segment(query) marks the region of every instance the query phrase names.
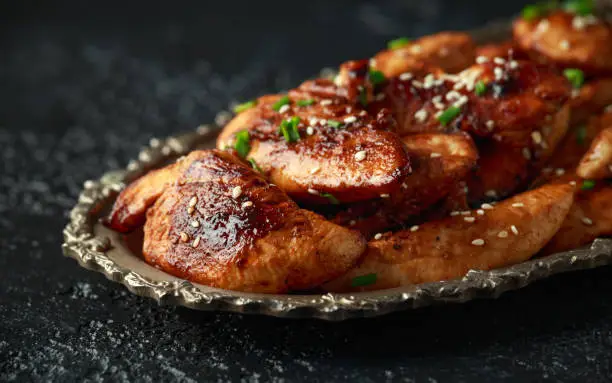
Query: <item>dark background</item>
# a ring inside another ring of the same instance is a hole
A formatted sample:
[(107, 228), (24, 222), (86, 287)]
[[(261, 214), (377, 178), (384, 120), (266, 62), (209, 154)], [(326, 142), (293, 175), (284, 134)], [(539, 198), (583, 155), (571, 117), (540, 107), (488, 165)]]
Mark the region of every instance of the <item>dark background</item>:
[(612, 267), (556, 277), (494, 300), (423, 309), (367, 320), (331, 323), (192, 311), (184, 308), (159, 307), (154, 301), (134, 296), (123, 287), (79, 267), (61, 254), (61, 231), (83, 183), (109, 169), (124, 166), (152, 136), (167, 136), (213, 120), (214, 114), (234, 100), (244, 100), (266, 92), (292, 87), (324, 66), (334, 65), (346, 59), (370, 56), (397, 35), (417, 36), (443, 29), (466, 29), (519, 12), (523, 2), (497, 1), (248, 1), (74, 1), (14, 1), (0, 4), (0, 380), (112, 381), (356, 381), (459, 382), (552, 381), (598, 382), (612, 380)]

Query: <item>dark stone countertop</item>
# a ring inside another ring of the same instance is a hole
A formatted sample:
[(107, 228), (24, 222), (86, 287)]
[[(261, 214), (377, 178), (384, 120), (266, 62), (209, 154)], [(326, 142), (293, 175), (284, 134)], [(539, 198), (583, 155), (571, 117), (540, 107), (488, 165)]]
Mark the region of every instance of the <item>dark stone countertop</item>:
[(321, 68), (349, 58), (367, 57), (396, 35), (414, 36), (444, 29), (476, 27), (492, 18), (507, 17), (520, 9), (522, 2), (426, 1), (391, 0), (373, 1), (238, 2), (233, 0), (211, 2), (113, 1), (95, 2), (26, 0), (0, 4), (0, 319), (0, 380), (31, 381), (314, 381), (357, 382), (404, 381), (408, 382), (605, 381), (612, 379), (612, 267), (560, 276), (492, 300), (403, 312), (376, 319), (331, 323), (192, 311), (184, 308), (160, 307), (153, 301), (131, 295), (125, 288), (81, 267), (61, 255), (61, 231), (84, 181), (98, 177), (103, 171), (125, 165), (152, 136), (166, 136), (208, 122), (233, 99), (244, 100), (269, 91), (289, 88)]

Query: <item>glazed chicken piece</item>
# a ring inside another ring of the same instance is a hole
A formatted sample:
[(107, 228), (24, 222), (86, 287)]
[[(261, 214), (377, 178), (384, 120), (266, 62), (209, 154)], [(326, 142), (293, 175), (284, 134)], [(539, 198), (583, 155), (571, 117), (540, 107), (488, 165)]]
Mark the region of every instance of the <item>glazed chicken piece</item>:
[(398, 122), (398, 132), (402, 135), (429, 132), (445, 132), (463, 130), (476, 137), (491, 138), (498, 142), (529, 150), (534, 158), (549, 147), (544, 147), (548, 134), (557, 135), (567, 129), (567, 110), (562, 109), (570, 94), (569, 82), (551, 68), (524, 61), (508, 61), (498, 57), (493, 61), (477, 64), (456, 75), (428, 75), (423, 78), (416, 78), (408, 74), (391, 79), (382, 91), (383, 97), (374, 96), (376, 100), (367, 107), (371, 111), (387, 108), (393, 111)]
[(485, 59), (492, 60), (497, 57), (508, 59), (515, 59), (513, 60), (522, 59), (527, 59), (528, 57), (519, 50), (517, 48), (513, 40), (509, 40), (500, 43), (496, 43), (481, 45), (476, 48), (476, 62), (480, 62)]
[(593, 141), (590, 147), (581, 160), (577, 168), (576, 173), (581, 177), (587, 179), (599, 179), (612, 178), (612, 125), (601, 131)]
[(394, 132), (396, 128), (395, 121), (389, 111), (383, 109), (371, 114), (351, 103), (333, 83), (326, 79), (315, 82), (310, 82), (285, 96), (266, 96), (259, 99), (256, 106), (239, 114), (224, 129), (217, 142), (219, 148), (236, 147), (236, 135), (248, 130), (248, 152), (244, 154), (248, 160), (254, 162), (267, 178), (295, 199), (304, 202), (320, 204), (361, 201), (396, 192), (406, 175), (410, 173), (410, 160), (400, 139)]
[(436, 67), (448, 73), (455, 73), (466, 68), (474, 62), (475, 54), (475, 45), (471, 38), (468, 34), (459, 32), (442, 32), (420, 38), (412, 42), (401, 39), (391, 43), (392, 47), (377, 54), (372, 61), (372, 69), (380, 71), (387, 77), (395, 77), (407, 72), (412, 72), (419, 69), (424, 65), (432, 68)]
[(382, 196), (378, 199), (348, 205), (334, 217), (334, 222), (356, 229), (368, 236), (407, 224), (409, 220), (455, 190), (457, 186), (466, 176), (476, 163), (478, 156), (475, 146), (469, 135), (460, 132), (455, 134), (418, 134), (403, 137), (403, 141), (406, 146), (413, 165), (413, 173), (405, 178), (401, 188), (397, 193)]
[(543, 16), (530, 20), (523, 18), (516, 19), (513, 26), (513, 36), (516, 43), (521, 50), (527, 53), (535, 60), (541, 62), (552, 62), (563, 68), (578, 68), (591, 75), (612, 74), (612, 26), (605, 20), (592, 15), (585, 16), (562, 10), (556, 10)]
[(571, 110), (571, 119), (570, 124), (573, 125), (583, 124), (587, 122), (591, 116), (595, 115), (600, 113), (608, 107), (612, 109), (612, 77), (598, 77), (594, 78), (589, 78), (580, 88), (573, 91), (571, 100), (569, 102)]
[(210, 286), (233, 290), (273, 293), (310, 289), (343, 273), (354, 264), (365, 249), (365, 241), (359, 233), (340, 227), (311, 212), (301, 209), (277, 187), (268, 183), (264, 178), (227, 152), (213, 150), (192, 152), (186, 157), (167, 167), (150, 173), (130, 185), (118, 197), (108, 220), (109, 227), (124, 232), (137, 228), (145, 213), (143, 254), (147, 262), (173, 275)]
[(513, 197), (494, 206), (486, 205), (482, 208), (484, 215), (472, 210), (469, 215), (458, 215), (435, 221), (430, 221), (410, 229), (384, 235), (368, 243), (368, 249), (355, 268), (339, 278), (324, 285), (325, 290), (336, 292), (375, 290), (459, 278), (463, 276), (470, 270), (488, 270), (523, 262), (535, 255), (556, 233), (570, 209), (574, 194), (574, 187), (567, 184), (545, 186)]

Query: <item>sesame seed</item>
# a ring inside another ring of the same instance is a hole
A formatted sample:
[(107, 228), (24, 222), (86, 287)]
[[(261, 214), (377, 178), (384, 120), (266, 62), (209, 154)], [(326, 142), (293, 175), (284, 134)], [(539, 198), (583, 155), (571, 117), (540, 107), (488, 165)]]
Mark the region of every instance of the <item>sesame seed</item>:
[(306, 130), (307, 135), (313, 135), (314, 133), (314, 128), (312, 126), (308, 126)]
[(471, 211), (467, 210), (465, 211), (461, 211), (460, 214), (463, 215), (470, 215), (471, 213)]
[(558, 168), (555, 170), (555, 174), (558, 176), (561, 176), (565, 174), (565, 170), (562, 168)]
[(516, 226), (515, 225), (511, 225), (511, 230), (513, 234), (518, 235), (519, 233), (519, 232)]
[(354, 157), (356, 161), (361, 161), (365, 159), (366, 157), (366, 151), (364, 150), (362, 150), (355, 153)]
[(321, 167), (317, 166), (315, 167), (310, 170), (310, 174), (314, 174), (318, 172), (321, 169), (319, 168)]
[(245, 209), (245, 208), (253, 206), (253, 202), (251, 201), (246, 201), (242, 204), (242, 208)]
[(430, 155), (431, 158), (437, 158), (443, 156), (440, 153), (432, 152)]
[(606, 106), (604, 110), (607, 113), (612, 113), (612, 104), (611, 104), (607, 106)]
[(351, 220), (349, 223), (350, 226), (354, 226), (356, 223), (356, 221), (355, 220)]
[(461, 94), (456, 91), (453, 90), (446, 93), (445, 98), (448, 101), (450, 101), (458, 99), (461, 97)]
[(562, 40), (559, 45), (559, 47), (563, 50), (569, 50), (570, 46), (570, 44), (568, 40)]
[(388, 194), (380, 194), (380, 197), (383, 198), (388, 198), (391, 196)]
[(200, 226), (200, 223), (196, 220), (192, 220), (194, 221), (190, 221), (192, 222), (190, 223), (192, 227), (196, 228)]
[(500, 231), (497, 236), (500, 238), (504, 238), (508, 237), (508, 232), (504, 230), (502, 231)]
[(478, 215), (484, 215), (485, 213), (485, 211), (481, 209), (478, 209), (477, 212)]
[(518, 62), (513, 60), (513, 61), (508, 62), (511, 69), (517, 69), (519, 65), (519, 63)]
[(539, 131), (535, 131), (531, 133), (531, 135), (532, 139), (535, 144), (540, 144), (542, 141), (542, 135)]
[(590, 218), (586, 217), (584, 217), (583, 216), (582, 221), (585, 225), (592, 225), (593, 223), (593, 222)]
[(187, 242), (189, 239), (189, 237), (187, 233), (183, 232), (182, 232), (178, 235), (180, 236), (180, 240), (183, 242)]
[(530, 160), (531, 158), (531, 153), (529, 149), (525, 147), (525, 148), (522, 149), (522, 152), (523, 156), (526, 160)]
[(480, 56), (476, 57), (476, 63), (481, 64), (488, 62), (490, 60), (487, 57), (483, 56)]
[(492, 120), (487, 120), (489, 121), (485, 121), (487, 122), (485, 123), (488, 130), (491, 131), (493, 130), (495, 126), (495, 122)]
[(351, 113), (352, 111), (352, 107), (348, 106), (348, 108), (347, 106), (345, 110), (346, 112), (347, 113)]
[(401, 74), (400, 73), (399, 78), (400, 80), (405, 81), (409, 80), (413, 78), (413, 74), (409, 72), (406, 72)]
[(327, 106), (332, 104), (332, 100), (328, 99), (325, 99), (320, 101), (320, 104), (324, 106)]
[(549, 28), (550, 24), (548, 20), (541, 20), (538, 25), (537, 27), (537, 31), (540, 33), (546, 32)]
[(309, 118), (309, 122), (311, 125), (315, 125), (320, 121), (317, 118), (313, 117)]
[(494, 70), (495, 79), (498, 80), (502, 79), (503, 75), (504, 74), (502, 69), (498, 67), (495, 67)]
[(425, 109), (421, 109), (417, 111), (414, 116), (417, 121), (420, 122), (424, 122), (428, 116), (428, 112)]
[(467, 96), (463, 95), (452, 105), (459, 108), (461, 107), (468, 102), (468, 100)]
[(194, 240), (192, 244), (192, 247), (196, 248), (196, 246), (197, 248), (200, 242), (200, 238), (198, 235)]
[(487, 190), (485, 193), (486, 196), (489, 197), (493, 198), (497, 197), (497, 192), (494, 190)]
[(572, 186), (576, 186), (576, 181), (571, 181), (568, 183)]
[(415, 225), (411, 227), (410, 230), (412, 232), (417, 232), (415, 231), (419, 230), (419, 226), (417, 225)]
[(188, 207), (187, 211), (189, 215), (192, 215), (195, 211), (195, 207), (191, 206), (189, 207)]
[(375, 100), (378, 101), (384, 100), (386, 97), (387, 96), (383, 93), (380, 93), (375, 96)]
[(353, 123), (353, 122), (357, 121), (357, 117), (355, 116), (349, 116), (344, 119), (344, 122), (348, 124), (349, 123)]
[(361, 116), (366, 116), (367, 114), (368, 113), (364, 110), (363, 110), (358, 114)]
[(381, 233), (377, 233), (374, 237), (375, 240), (377, 240), (381, 239), (382, 235)]
[(282, 106), (281, 106), (279, 110), (279, 113), (283, 114), (283, 113), (287, 112), (290, 108), (291, 107), (287, 104), (286, 104)]
[(500, 57), (495, 57), (493, 60), (494, 63), (500, 65), (504, 64), (506, 61), (506, 60)]
[(319, 192), (317, 190), (310, 188), (308, 190), (309, 195), (310, 194), (315, 195), (319, 195)]
[(190, 200), (189, 203), (189, 207), (194, 207), (197, 203), (198, 199), (197, 196), (193, 196)]
[(481, 205), (481, 208), (486, 210), (490, 210), (494, 208), (491, 204), (485, 203)]
[(411, 52), (417, 54), (421, 52), (422, 51), (422, 47), (419, 45), (412, 45), (410, 48)]
[(472, 241), (471, 244), (477, 246), (483, 246), (485, 243), (486, 242), (482, 239), (476, 239)]
[(475, 222), (475, 217), (464, 217), (464, 221), (467, 222), (471, 223)]
[(460, 212), (458, 211), (452, 211), (450, 214), (450, 216), (455, 216), (460, 215)]
[(572, 89), (571, 93), (571, 97), (574, 98), (575, 98), (579, 97), (581, 93), (580, 89)]
[(524, 204), (519, 202), (520, 203), (514, 203), (513, 202), (512, 207), (524, 207)]
[(236, 199), (242, 194), (242, 188), (239, 186), (237, 186), (233, 188), (232, 192), (232, 196), (235, 200)]

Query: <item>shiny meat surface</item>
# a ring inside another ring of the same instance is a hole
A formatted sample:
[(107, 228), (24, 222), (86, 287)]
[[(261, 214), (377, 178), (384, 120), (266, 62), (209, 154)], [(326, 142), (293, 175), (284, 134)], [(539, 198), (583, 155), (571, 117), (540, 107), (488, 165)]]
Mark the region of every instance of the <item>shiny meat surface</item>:
[(608, 126), (597, 135), (593, 141), (590, 147), (581, 160), (576, 171), (579, 176), (586, 179), (601, 179), (612, 178), (612, 126)]
[[(124, 200), (124, 196), (156, 195), (140, 215), (145, 213), (143, 255), (148, 262), (173, 275), (199, 283), (221, 288), (245, 291), (276, 293), (312, 288), (346, 271), (364, 251), (366, 241), (359, 234), (328, 222), (318, 215), (301, 209), (277, 187), (270, 184), (261, 176), (228, 153), (216, 151), (196, 151), (180, 161), (178, 166), (172, 165), (150, 178), (147, 174), (138, 183), (138, 190), (126, 189), (118, 198), (113, 211), (120, 211), (131, 200)], [(112, 228), (125, 229), (122, 217), (109, 221)], [(159, 174), (167, 175), (164, 180)]]

